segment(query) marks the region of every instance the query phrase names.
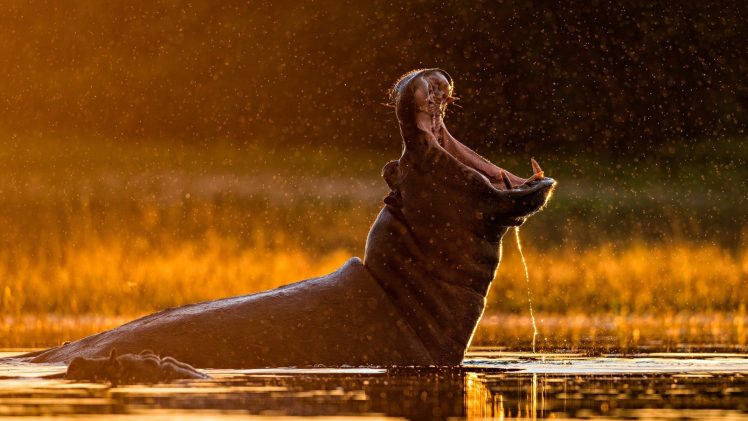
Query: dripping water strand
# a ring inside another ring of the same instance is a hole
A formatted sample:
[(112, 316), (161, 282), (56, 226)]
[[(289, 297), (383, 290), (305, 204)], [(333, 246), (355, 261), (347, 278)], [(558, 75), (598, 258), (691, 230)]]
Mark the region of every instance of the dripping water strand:
[(533, 330), (532, 345), (532, 351), (534, 355), (536, 351), (536, 339), (538, 332), (534, 315), (532, 304), (532, 298), (530, 286), (529, 273), (528, 268), (523, 252), (520, 239), (519, 230), (518, 225), (515, 229), (515, 235), (517, 247), (520, 255), (524, 270), (525, 277), (527, 285), (527, 291), (529, 307)]

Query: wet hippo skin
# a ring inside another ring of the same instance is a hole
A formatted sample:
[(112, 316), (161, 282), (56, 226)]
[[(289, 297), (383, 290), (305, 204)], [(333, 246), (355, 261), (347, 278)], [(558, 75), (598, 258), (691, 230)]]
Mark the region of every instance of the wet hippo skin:
[(114, 329), (26, 357), (33, 362), (69, 362), (78, 357), (104, 357), (115, 347), (118, 352), (136, 354), (145, 349), (203, 368), (244, 368), (289, 366), (440, 365), (460, 364), (486, 303), (486, 295), (500, 260), (501, 239), (509, 227), (521, 225), (526, 218), (542, 208), (550, 196), (556, 181), (546, 177), (533, 160), (533, 175), (526, 180), (495, 166), (452, 137), (443, 122), (445, 109), (454, 99), (452, 78), (440, 69), (414, 70), (400, 79), (391, 92), (403, 141), (402, 157), (385, 165), (382, 174), (391, 190), (368, 236), (364, 261), (354, 257), (334, 273), (260, 293), (183, 306), (146, 316)]

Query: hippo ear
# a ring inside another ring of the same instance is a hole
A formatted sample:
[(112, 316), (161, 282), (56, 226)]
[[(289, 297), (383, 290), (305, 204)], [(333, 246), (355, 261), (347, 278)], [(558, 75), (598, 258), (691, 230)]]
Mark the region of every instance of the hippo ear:
[(392, 191), (397, 191), (402, 183), (405, 177), (405, 172), (401, 166), (399, 160), (392, 160), (385, 165), (382, 170), (382, 175), (384, 179)]
[(112, 348), (110, 351), (109, 355), (108, 357), (109, 361), (114, 361), (118, 357), (116, 348)]

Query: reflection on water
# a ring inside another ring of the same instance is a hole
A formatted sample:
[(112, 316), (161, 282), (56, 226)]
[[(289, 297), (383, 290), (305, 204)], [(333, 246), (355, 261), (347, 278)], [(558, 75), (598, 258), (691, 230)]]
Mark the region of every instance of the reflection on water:
[(207, 381), (189, 381), (153, 386), (140, 385), (113, 387), (101, 384), (86, 384), (32, 377), (63, 371), (65, 367), (18, 364), (0, 364), (0, 375), (13, 378), (0, 379), (0, 416), (77, 416), (152, 419), (166, 419), (170, 416), (225, 419), (250, 415), (259, 417), (336, 416), (382, 419), (402, 418), (422, 420), (471, 419), (582, 419), (595, 418), (618, 419), (748, 419), (748, 355), (650, 355), (637, 358), (592, 358), (552, 355), (535, 356), (500, 354), (484, 351), (466, 360), (465, 366), (448, 368), (340, 369), (209, 370), (215, 379)]

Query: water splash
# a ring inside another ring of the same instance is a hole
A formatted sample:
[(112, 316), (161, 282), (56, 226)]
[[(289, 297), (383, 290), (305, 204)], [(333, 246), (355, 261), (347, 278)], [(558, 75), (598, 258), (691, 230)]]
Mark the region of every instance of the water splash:
[(536, 353), (536, 339), (538, 335), (538, 332), (532, 304), (532, 297), (530, 285), (529, 274), (528, 267), (523, 252), (520, 239), (519, 231), (519, 227), (515, 227), (515, 235), (517, 247), (519, 252), (524, 269), (525, 277), (527, 285), (527, 289), (529, 308), (531, 318), (532, 322), (533, 331), (532, 344), (532, 350), (533, 354)]

